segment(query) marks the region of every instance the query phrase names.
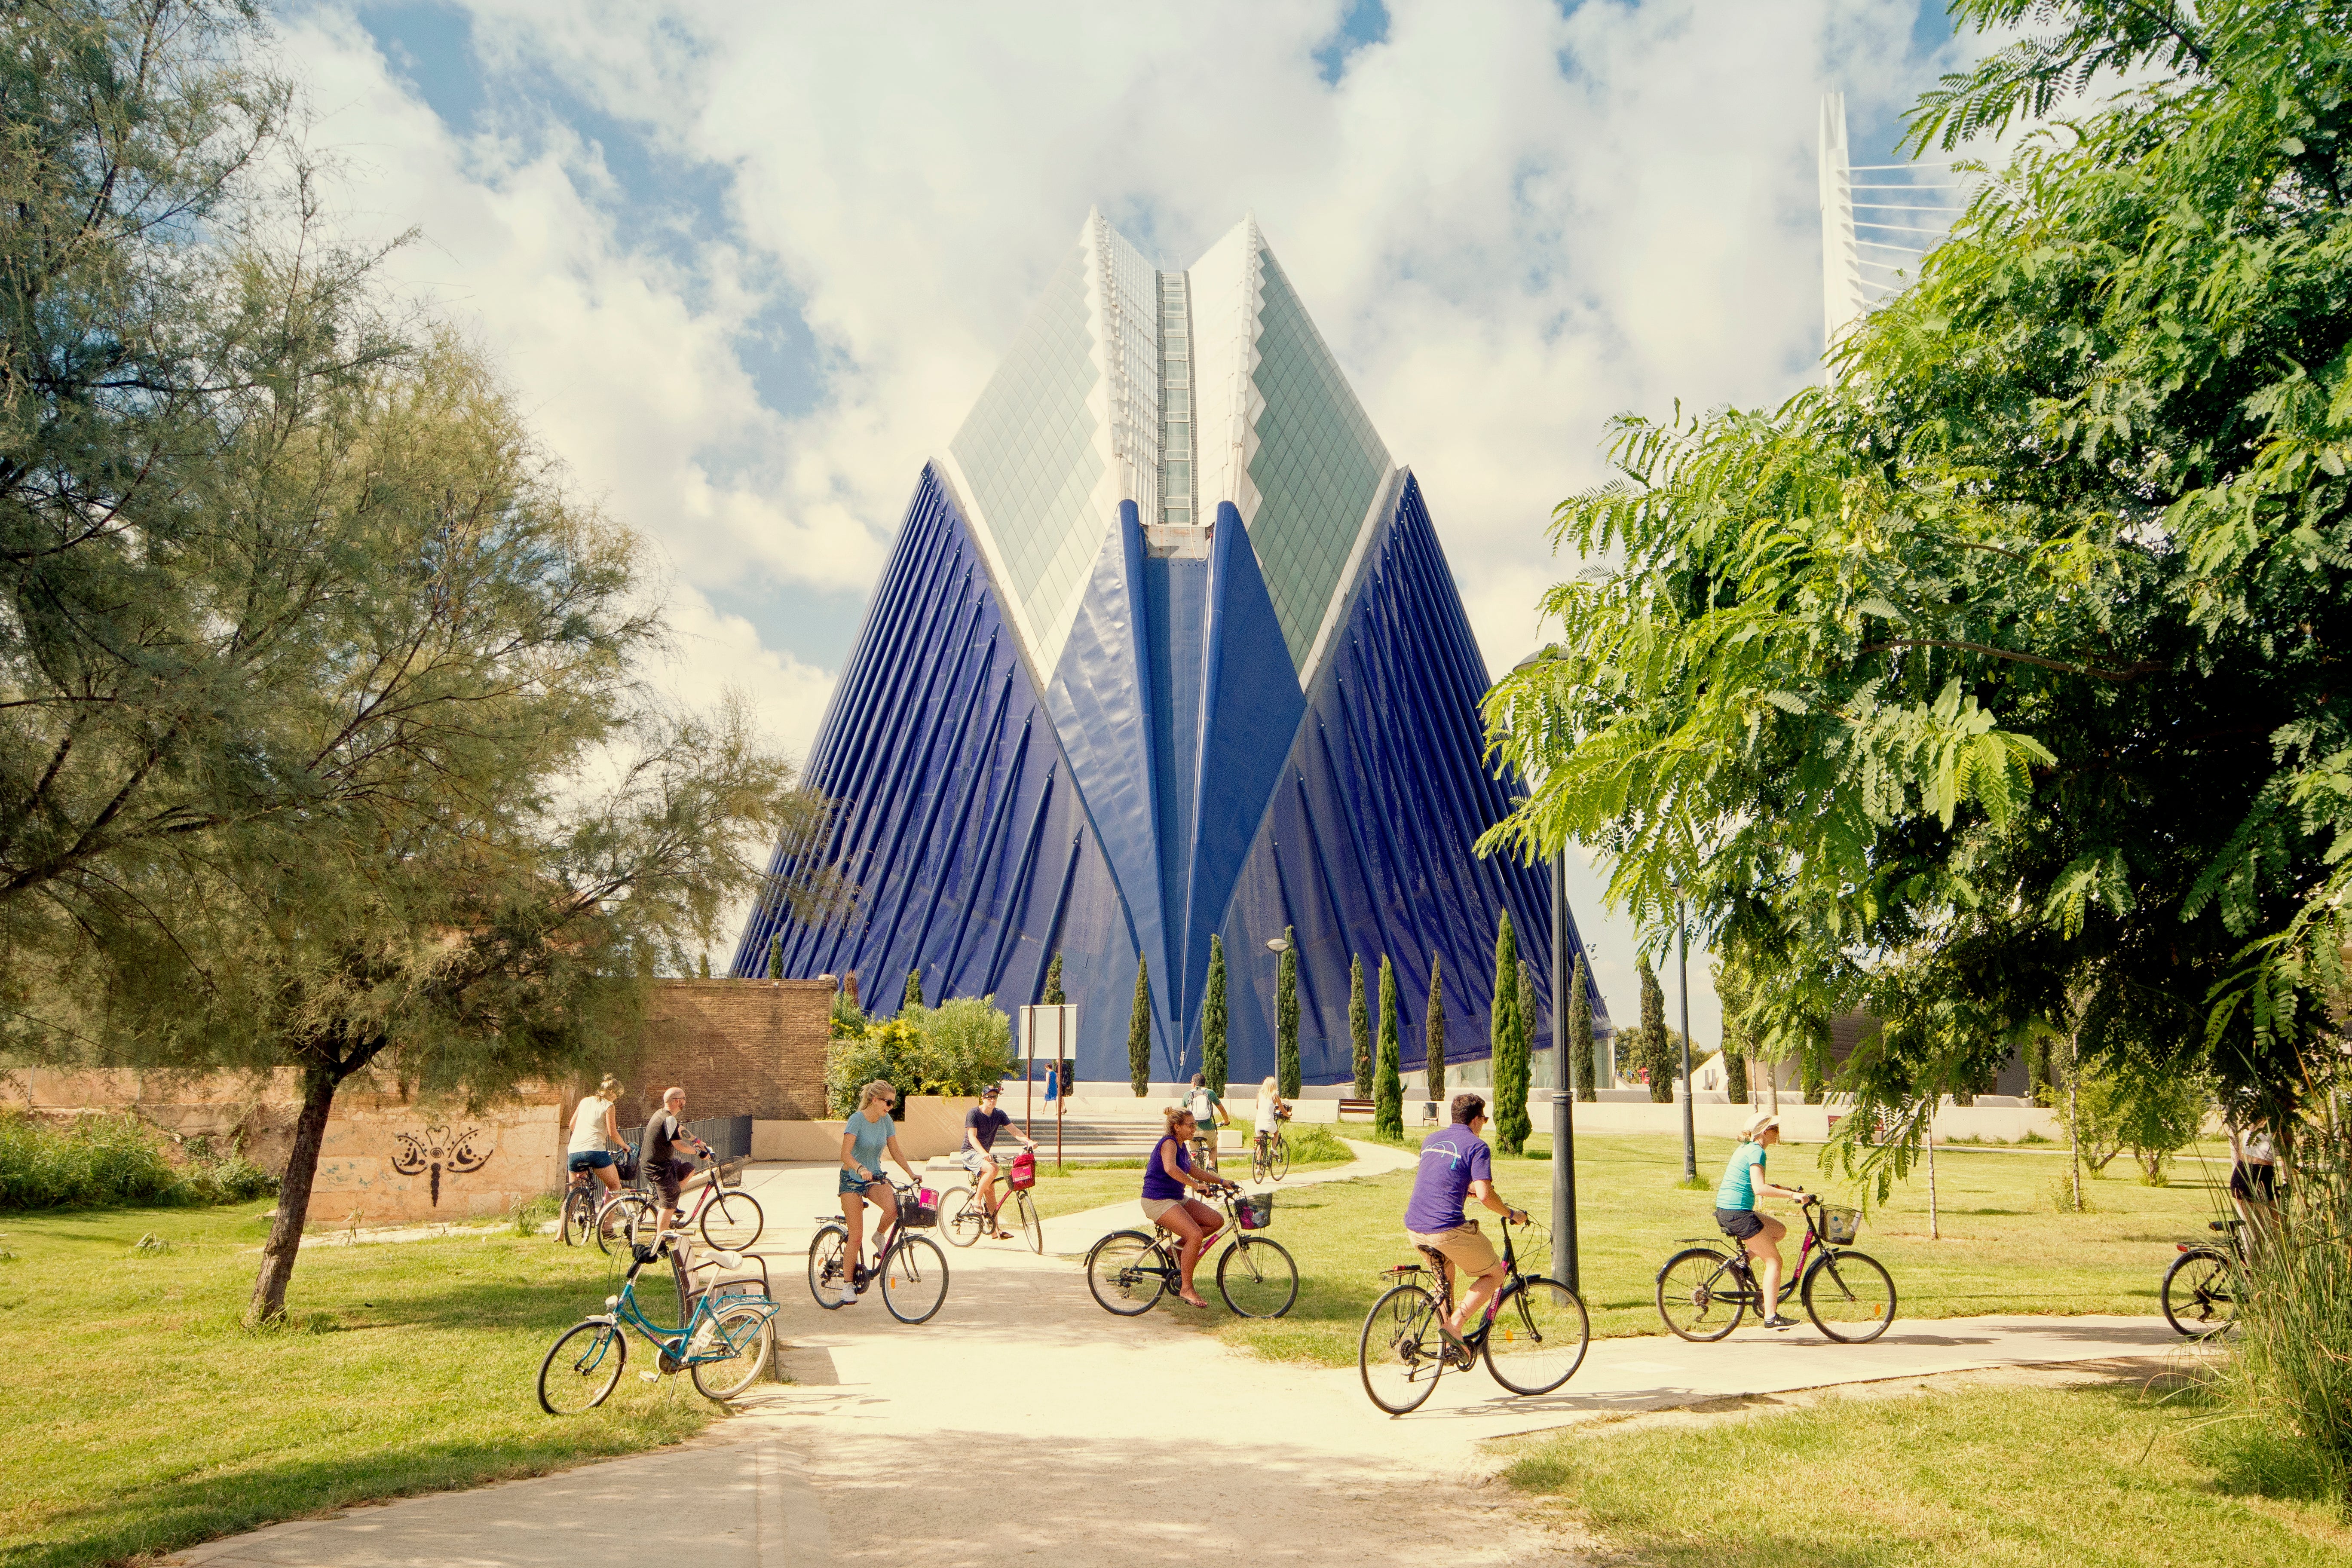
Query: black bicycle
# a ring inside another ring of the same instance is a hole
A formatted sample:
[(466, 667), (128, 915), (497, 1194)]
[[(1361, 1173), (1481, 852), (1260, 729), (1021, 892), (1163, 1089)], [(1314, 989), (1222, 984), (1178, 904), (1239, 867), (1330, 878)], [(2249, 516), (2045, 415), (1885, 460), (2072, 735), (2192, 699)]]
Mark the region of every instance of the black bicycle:
[[(1555, 1279), (1520, 1269), (1508, 1219), (1503, 1226), (1506, 1278), (1481, 1322), (1459, 1340), (1449, 1342), (1442, 1326), (1454, 1310), (1450, 1269), (1436, 1248), (1419, 1247), (1424, 1261), (1402, 1263), (1380, 1274), (1397, 1282), (1376, 1300), (1361, 1330), (1359, 1362), (1363, 1387), (1374, 1405), (1392, 1416), (1406, 1414), (1426, 1402), (1445, 1369), (1469, 1371), (1482, 1354), (1496, 1382), (1517, 1395), (1548, 1394), (1566, 1383), (1580, 1368), (1590, 1340), (1589, 1314), (1578, 1294)], [(1532, 1219), (1521, 1217), (1521, 1228), (1535, 1227)]]
[[(1775, 1312), (1792, 1292), (1800, 1293), (1807, 1314), (1823, 1335), (1840, 1342), (1867, 1342), (1882, 1336), (1895, 1316), (1896, 1292), (1889, 1273), (1874, 1258), (1850, 1248), (1863, 1216), (1858, 1209), (1828, 1205), (1816, 1199), (1802, 1205), (1808, 1231), (1796, 1261), (1769, 1307)], [(1655, 1304), (1670, 1331), (1689, 1342), (1710, 1342), (1729, 1335), (1750, 1308), (1769, 1317), (1748, 1253), (1727, 1239), (1686, 1238), (1685, 1248), (1671, 1257), (1656, 1277)]]
[[(1219, 1257), (1214, 1278), (1227, 1307), (1239, 1317), (1275, 1318), (1285, 1315), (1296, 1301), (1299, 1277), (1294, 1258), (1280, 1244), (1256, 1233), (1270, 1222), (1275, 1199), (1272, 1194), (1243, 1194), (1230, 1184), (1218, 1188), (1213, 1198), (1225, 1210), (1230, 1239)], [(1151, 1235), (1139, 1229), (1118, 1231), (1100, 1239), (1090, 1251), (1086, 1264), (1089, 1290), (1101, 1307), (1118, 1316), (1140, 1316), (1181, 1285), (1181, 1241), (1173, 1232), (1156, 1225)]]
[(2160, 1293), (2161, 1308), (2168, 1324), (2184, 1338), (2200, 1339), (2215, 1337), (2227, 1331), (2236, 1322), (2242, 1285), (2244, 1221), (2233, 1219), (2209, 1221), (2209, 1227), (2222, 1236), (2223, 1245), (2177, 1243), (2178, 1255), (2164, 1275)]
[(874, 1236), (876, 1260), (872, 1268), (849, 1268), (846, 1225), (840, 1214), (817, 1215), (818, 1229), (809, 1247), (807, 1267), (808, 1283), (817, 1304), (830, 1311), (842, 1305), (838, 1294), (846, 1270), (856, 1296), (878, 1282), (885, 1305), (897, 1320), (913, 1325), (929, 1321), (942, 1306), (950, 1281), (946, 1255), (929, 1237), (909, 1233), (935, 1223), (936, 1212), (920, 1206), (918, 1188), (892, 1184), (898, 1205), (898, 1224)]

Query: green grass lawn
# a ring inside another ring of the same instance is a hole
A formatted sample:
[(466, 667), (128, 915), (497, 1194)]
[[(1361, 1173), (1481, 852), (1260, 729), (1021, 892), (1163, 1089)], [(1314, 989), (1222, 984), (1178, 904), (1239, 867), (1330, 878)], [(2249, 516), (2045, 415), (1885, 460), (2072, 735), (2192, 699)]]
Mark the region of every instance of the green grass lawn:
[[(532, 1391), (540, 1361), (557, 1332), (618, 1289), (619, 1268), (602, 1254), (508, 1233), (349, 1247), (314, 1237), (305, 1244), (290, 1290), (291, 1328), (251, 1334), (238, 1326), (266, 1230), (267, 1201), (217, 1209), (171, 1208), (0, 1215), (0, 1341), (12, 1417), (0, 1426), (0, 1563), (8, 1568), (120, 1561), (356, 1501), (521, 1476), (677, 1441), (722, 1413), (679, 1377), (647, 1384), (634, 1374), (652, 1362), (635, 1343), (627, 1376), (604, 1410), (559, 1420), (541, 1412)], [(140, 1256), (131, 1245), (151, 1233), (169, 1249)]]
[[(1867, 1219), (1858, 1246), (1887, 1266), (1896, 1283), (1901, 1318), (1936, 1318), (2001, 1312), (2156, 1314), (2162, 1272), (2174, 1256), (2172, 1242), (2200, 1235), (2223, 1196), (2206, 1183), (2227, 1167), (2179, 1162), (2170, 1187), (2145, 1187), (2117, 1161), (2104, 1180), (2085, 1182), (2095, 1211), (2076, 1215), (2055, 1213), (2049, 1189), (2067, 1169), (2063, 1154), (1944, 1149), (1937, 1155), (1941, 1240), (1927, 1239), (1925, 1173), (1915, 1175)], [(1204, 1323), (1215, 1333), (1272, 1357), (1351, 1365), (1362, 1317), (1382, 1287), (1376, 1271), (1413, 1256), (1401, 1231), (1411, 1172), (1282, 1191), (1271, 1235), (1295, 1255), (1302, 1276), (1300, 1300), (1287, 1318), (1265, 1323), (1234, 1320), (1217, 1306)], [(1652, 1294), (1655, 1273), (1681, 1238), (1713, 1236), (1712, 1193), (1680, 1190), (1681, 1143), (1670, 1135), (1605, 1135), (1578, 1140), (1580, 1281), (1597, 1337), (1662, 1332)], [(1504, 1196), (1548, 1219), (1551, 1163), (1544, 1159), (1497, 1161), (1496, 1185)], [(1836, 1194), (1842, 1186), (1816, 1167), (1817, 1147), (1782, 1146), (1771, 1158), (1775, 1179)], [(1701, 1139), (1698, 1160), (1709, 1189), (1734, 1145), (1728, 1140)]]
[(2266, 1424), (2235, 1418), (2192, 1389), (2148, 1391), (2135, 1384), (2059, 1387), (1979, 1387), (1862, 1397), (1832, 1394), (1811, 1409), (1753, 1412), (1710, 1421), (1703, 1431), (1672, 1423), (1619, 1432), (1598, 1423), (1522, 1442), (1507, 1479), (1526, 1490), (1553, 1497), (1597, 1537), (1605, 1561), (1664, 1568), (1778, 1568), (1810, 1563), (1853, 1568), (1960, 1563), (2000, 1568), (2342, 1564), (2352, 1546), (2328, 1474)]

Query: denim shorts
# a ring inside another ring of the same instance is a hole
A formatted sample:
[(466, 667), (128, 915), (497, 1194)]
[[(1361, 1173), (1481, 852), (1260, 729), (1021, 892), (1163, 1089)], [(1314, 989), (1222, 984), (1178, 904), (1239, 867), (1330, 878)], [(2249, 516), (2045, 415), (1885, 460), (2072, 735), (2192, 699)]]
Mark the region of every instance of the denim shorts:
[(869, 1180), (860, 1178), (844, 1166), (839, 1172), (838, 1184), (838, 1193), (843, 1194), (864, 1194), (870, 1187), (883, 1179), (878, 1176)]
[(568, 1170), (577, 1172), (612, 1166), (614, 1162), (613, 1154), (607, 1151), (573, 1152), (568, 1155)]
[(1727, 1236), (1743, 1241), (1759, 1234), (1764, 1229), (1764, 1221), (1753, 1209), (1735, 1209), (1717, 1208), (1716, 1216), (1719, 1229)]

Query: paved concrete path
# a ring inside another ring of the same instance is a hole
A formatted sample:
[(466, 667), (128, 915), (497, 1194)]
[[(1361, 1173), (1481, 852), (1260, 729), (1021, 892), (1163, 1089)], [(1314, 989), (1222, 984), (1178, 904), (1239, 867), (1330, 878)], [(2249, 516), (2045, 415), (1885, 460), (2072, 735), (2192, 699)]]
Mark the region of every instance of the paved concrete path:
[[(1510, 1564), (1577, 1561), (1506, 1488), (1486, 1486), (1498, 1461), (1485, 1441), (1620, 1412), (1832, 1384), (1969, 1370), (2178, 1353), (2182, 1342), (2155, 1319), (2027, 1317), (1900, 1321), (1874, 1345), (1841, 1347), (1803, 1328), (1781, 1336), (1749, 1328), (1714, 1346), (1655, 1337), (1596, 1342), (1579, 1375), (1558, 1394), (1532, 1400), (1507, 1395), (1483, 1371), (1447, 1376), (1420, 1413), (1391, 1420), (1369, 1404), (1353, 1372), (1259, 1361), (1181, 1325), (1174, 1308), (1120, 1321), (1096, 1308), (1071, 1261), (995, 1244), (951, 1253), (952, 1288), (938, 1318), (917, 1329), (896, 1323), (875, 1299), (833, 1312), (814, 1304), (787, 1243), (776, 1255), (779, 1332), (795, 1386), (763, 1389), (735, 1415), (686, 1447), (465, 1493), (444, 1494), (278, 1527), (182, 1554), (175, 1563), (393, 1568), (488, 1563), (641, 1566), (649, 1550), (648, 1520), (677, 1520), (684, 1554), (718, 1564), (839, 1568), (1017, 1564), (1042, 1558), (1143, 1568), (1229, 1554), (1280, 1564)], [(803, 1200), (814, 1173), (781, 1169), (753, 1176), (770, 1217), (804, 1242), (817, 1207)], [(1053, 1246), (1076, 1248), (1134, 1214), (1126, 1204), (1057, 1222)]]

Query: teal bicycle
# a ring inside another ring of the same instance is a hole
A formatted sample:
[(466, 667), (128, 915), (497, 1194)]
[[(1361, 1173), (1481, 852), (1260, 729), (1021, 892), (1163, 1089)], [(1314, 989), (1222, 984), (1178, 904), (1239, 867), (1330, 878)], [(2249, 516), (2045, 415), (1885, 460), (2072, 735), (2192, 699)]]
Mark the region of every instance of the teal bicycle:
[[(538, 1380), (539, 1401), (549, 1415), (576, 1414), (597, 1407), (609, 1397), (625, 1370), (628, 1350), (626, 1328), (635, 1328), (654, 1348), (663, 1375), (688, 1369), (698, 1392), (721, 1403), (740, 1394), (764, 1371), (772, 1347), (770, 1321), (778, 1309), (765, 1289), (745, 1282), (715, 1284), (698, 1292), (691, 1288), (688, 1237), (679, 1231), (664, 1231), (654, 1246), (632, 1243), (632, 1260), (619, 1294), (606, 1298), (607, 1313), (586, 1318), (560, 1336), (544, 1358)], [(671, 1263), (681, 1302), (691, 1298), (694, 1306), (676, 1330), (650, 1322), (635, 1299), (635, 1284), (646, 1265), (666, 1258)], [(715, 1249), (708, 1256), (724, 1270), (742, 1268), (748, 1260), (740, 1254)], [(752, 1258), (764, 1278), (765, 1260)]]

